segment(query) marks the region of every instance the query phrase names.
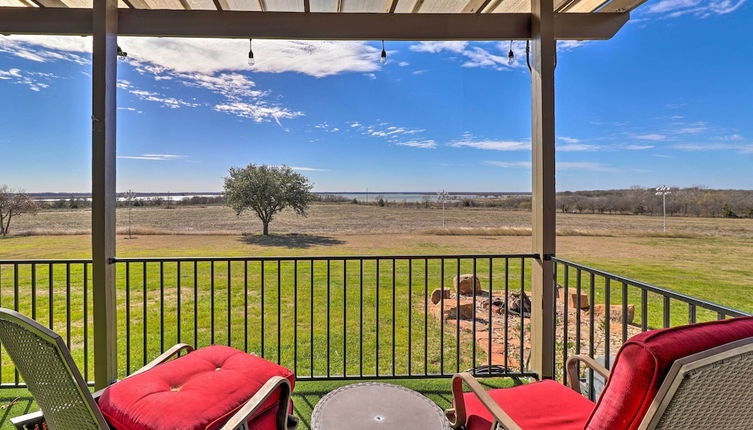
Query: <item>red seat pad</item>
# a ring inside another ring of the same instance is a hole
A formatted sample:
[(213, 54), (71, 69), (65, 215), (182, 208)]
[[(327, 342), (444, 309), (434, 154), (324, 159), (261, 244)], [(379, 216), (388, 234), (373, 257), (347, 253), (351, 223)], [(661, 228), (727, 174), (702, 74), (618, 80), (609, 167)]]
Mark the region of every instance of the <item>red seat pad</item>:
[[(487, 392), (523, 430), (583, 430), (589, 415), (593, 409), (594, 403), (570, 389), (554, 381), (546, 380), (545, 381), (527, 384), (512, 388), (502, 389), (494, 389)], [(466, 410), (466, 426), (468, 430), (490, 430), (493, 420), (492, 416), (473, 393), (464, 393), (464, 399)]]
[[(283, 376), (294, 385), (294, 375), (290, 370), (256, 356), (225, 346), (209, 346), (195, 351), (119, 382), (106, 389), (99, 401), (99, 407), (107, 420), (116, 430), (213, 430), (220, 427), (273, 376)], [(255, 418), (268, 418), (269, 409), (275, 409), (279, 398), (279, 392), (272, 395), (249, 421), (255, 425), (251, 428), (262, 430), (271, 430), (275, 427), (256, 427)]]
[(753, 317), (736, 318), (651, 331), (636, 335), (623, 345), (615, 360), (610, 378), (588, 422), (587, 430), (630, 430), (637, 429), (671, 366), (677, 359), (728, 343), (753, 336)]

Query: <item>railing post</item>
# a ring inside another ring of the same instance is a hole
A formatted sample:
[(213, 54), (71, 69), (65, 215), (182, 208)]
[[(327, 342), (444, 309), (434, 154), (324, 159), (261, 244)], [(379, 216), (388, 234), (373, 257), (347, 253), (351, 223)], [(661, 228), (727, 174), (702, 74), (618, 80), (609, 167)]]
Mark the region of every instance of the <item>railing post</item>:
[(532, 0), (531, 47), (532, 135), (532, 187), (533, 251), (541, 257), (533, 263), (532, 284), (531, 339), (531, 369), (543, 378), (552, 378), (554, 373), (554, 343), (555, 293), (552, 257), (555, 253), (556, 230), (555, 157), (555, 132), (554, 77), (556, 57), (556, 43), (554, 37), (554, 25), (553, 0)]
[(108, 261), (115, 256), (116, 160), (116, 116), (117, 42), (117, 0), (94, 0), (93, 5), (92, 125), (92, 242), (95, 385), (95, 389), (101, 389), (113, 382), (117, 377), (116, 289), (115, 282), (115, 266)]

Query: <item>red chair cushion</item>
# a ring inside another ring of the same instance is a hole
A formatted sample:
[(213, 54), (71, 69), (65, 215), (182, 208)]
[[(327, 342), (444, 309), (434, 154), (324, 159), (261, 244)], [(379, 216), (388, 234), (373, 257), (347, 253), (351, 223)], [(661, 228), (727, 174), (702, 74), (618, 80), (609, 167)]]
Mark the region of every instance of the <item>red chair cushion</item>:
[[(568, 388), (554, 381), (546, 380), (545, 381), (522, 385), (517, 387), (504, 389), (494, 389), (487, 392), (523, 430), (582, 430), (594, 406), (592, 402)], [(466, 426), (468, 430), (489, 430), (493, 420), (492, 416), (473, 393), (464, 393), (464, 399), (466, 410)]]
[[(116, 430), (213, 430), (220, 427), (273, 376), (283, 376), (294, 385), (294, 375), (290, 370), (256, 356), (225, 346), (210, 346), (160, 365), (146, 372), (132, 376), (109, 387), (99, 399), (99, 407), (107, 420)], [(256, 419), (269, 420), (270, 410), (275, 410), (280, 394), (275, 392), (248, 422), (260, 430), (273, 430), (274, 426), (257, 427)]]
[(613, 371), (603, 392), (588, 421), (587, 430), (637, 429), (671, 366), (677, 359), (731, 342), (753, 336), (753, 316), (730, 319), (644, 332), (633, 337), (621, 348), (614, 362)]

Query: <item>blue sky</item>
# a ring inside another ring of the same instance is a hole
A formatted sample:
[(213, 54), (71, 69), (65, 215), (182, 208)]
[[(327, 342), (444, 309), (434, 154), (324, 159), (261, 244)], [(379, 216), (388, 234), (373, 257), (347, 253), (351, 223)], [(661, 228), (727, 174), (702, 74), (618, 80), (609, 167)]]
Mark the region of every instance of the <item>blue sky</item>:
[[(129, 54), (128, 60), (119, 62), (118, 189), (144, 191), (219, 191), (228, 167), (255, 163), (291, 165), (311, 178), (317, 191), (480, 191), (530, 191), (530, 79), (524, 64), (524, 43), (515, 42), (516, 64), (507, 66), (508, 42), (387, 42), (388, 63), (379, 64), (380, 43), (368, 42), (254, 41), (256, 67), (246, 65), (248, 40), (147, 39), (121, 38), (120, 44)], [(613, 40), (560, 43), (557, 73), (558, 190), (594, 189), (667, 184), (675, 186), (703, 185), (715, 188), (753, 188), (753, 41), (750, 32), (753, 6), (744, 0), (650, 0), (633, 13), (632, 19)], [(78, 37), (0, 37), (0, 183), (30, 191), (88, 191), (90, 187), (90, 39)]]

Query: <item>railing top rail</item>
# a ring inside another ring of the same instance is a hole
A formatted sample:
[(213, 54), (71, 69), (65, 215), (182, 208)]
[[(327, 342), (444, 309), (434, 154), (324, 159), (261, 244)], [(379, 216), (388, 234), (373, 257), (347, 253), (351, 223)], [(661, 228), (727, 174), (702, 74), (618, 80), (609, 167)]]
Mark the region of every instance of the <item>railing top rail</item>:
[(19, 264), (17, 265), (44, 264), (83, 264), (92, 263), (92, 259), (0, 259), (0, 265), (12, 265)]
[(118, 257), (111, 259), (111, 263), (134, 262), (138, 263), (147, 262), (167, 262), (222, 261), (309, 261), (313, 260), (317, 261), (338, 260), (378, 260), (441, 259), (487, 259), (491, 258), (495, 259), (508, 258), (538, 258), (537, 254), (520, 253), (522, 254), (445, 254), (423, 255), (342, 255), (316, 256), (246, 256), (224, 257), (176, 257), (122, 258)]
[(683, 294), (678, 292), (660, 287), (608, 272), (559, 258), (553, 258), (553, 261), (565, 264), (571, 267), (577, 268), (594, 274), (633, 286), (649, 291), (664, 295), (665, 296), (713, 311), (730, 316), (750, 316), (751, 314), (743, 311)]

